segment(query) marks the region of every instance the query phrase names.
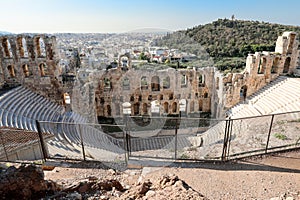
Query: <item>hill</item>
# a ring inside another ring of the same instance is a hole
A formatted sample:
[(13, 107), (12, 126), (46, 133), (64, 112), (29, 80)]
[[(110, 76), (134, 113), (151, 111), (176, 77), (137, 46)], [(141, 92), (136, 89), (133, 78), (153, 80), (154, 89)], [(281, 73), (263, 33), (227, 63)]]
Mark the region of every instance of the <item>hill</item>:
[(0, 35), (4, 35), (11, 34), (10, 32), (4, 31), (0, 31)]
[[(294, 31), (300, 34), (300, 26), (293, 26), (254, 21), (222, 19), (218, 19), (218, 20), (208, 24), (196, 26), (179, 32), (191, 38), (203, 47), (206, 51), (213, 59), (215, 63), (215, 66), (222, 70), (234, 70), (242, 68), (245, 66), (245, 59), (248, 53), (253, 53), (257, 51), (274, 51), (277, 38), (280, 35), (285, 31)], [(163, 38), (156, 44), (164, 45), (168, 45), (176, 43), (177, 37), (175, 33), (171, 33)]]

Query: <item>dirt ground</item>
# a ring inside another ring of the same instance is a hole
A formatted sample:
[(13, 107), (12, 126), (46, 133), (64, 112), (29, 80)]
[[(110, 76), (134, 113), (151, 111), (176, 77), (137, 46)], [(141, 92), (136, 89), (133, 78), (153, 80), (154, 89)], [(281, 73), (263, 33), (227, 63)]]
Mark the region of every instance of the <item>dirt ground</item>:
[[(117, 173), (118, 178), (125, 188), (129, 187), (142, 179), (145, 180), (149, 179), (153, 181), (164, 175), (168, 175), (173, 174), (177, 176), (195, 190), (199, 192), (209, 199), (289, 199), (300, 200), (300, 150), (290, 152), (266, 156), (259, 158), (258, 157), (235, 162), (219, 164), (209, 163), (199, 163), (181, 164), (181, 166), (156, 168), (146, 167), (142, 169), (129, 169)], [(112, 170), (98, 169), (91, 166), (87, 167), (77, 167), (60, 166), (51, 171), (45, 171), (45, 179), (49, 179), (63, 185), (68, 185), (79, 180), (94, 176), (99, 177), (106, 177), (116, 173)]]

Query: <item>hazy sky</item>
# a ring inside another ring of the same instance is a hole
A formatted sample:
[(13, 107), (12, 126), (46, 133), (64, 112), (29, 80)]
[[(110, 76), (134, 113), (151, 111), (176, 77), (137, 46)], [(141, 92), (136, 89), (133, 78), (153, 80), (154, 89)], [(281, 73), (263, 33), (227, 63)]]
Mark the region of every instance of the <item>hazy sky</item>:
[(189, 28), (201, 24), (205, 24), (221, 18), (229, 18), (234, 14), (237, 19), (245, 19), (293, 25), (300, 25), (300, 0), (251, 0), (253, 1), (240, 0), (150, 0), (65, 0), (0, 0), (1, 6), (0, 19), (0, 31), (7, 31), (16, 33), (27, 32), (42, 32), (46, 33), (65, 32), (124, 32), (142, 28), (161, 28), (171, 30), (176, 30)]

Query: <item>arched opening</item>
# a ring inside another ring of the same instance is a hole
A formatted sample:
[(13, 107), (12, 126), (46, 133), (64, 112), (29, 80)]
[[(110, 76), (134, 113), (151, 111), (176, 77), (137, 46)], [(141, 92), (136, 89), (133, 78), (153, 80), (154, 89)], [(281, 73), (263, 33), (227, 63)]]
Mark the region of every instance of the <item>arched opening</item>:
[(170, 77), (168, 76), (164, 78), (163, 81), (163, 88), (165, 89), (169, 89), (170, 87)]
[(201, 98), (199, 101), (199, 107), (198, 111), (202, 111), (203, 109), (203, 100)]
[(208, 98), (208, 93), (206, 91), (204, 94), (204, 98)]
[(134, 101), (134, 97), (133, 94), (130, 98), (130, 101), (133, 102)]
[(143, 114), (146, 115), (148, 114), (148, 108), (147, 103), (143, 103)]
[(126, 76), (123, 80), (123, 90), (130, 90), (130, 82), (128, 78)]
[(13, 78), (15, 77), (15, 71), (13, 66), (12, 65), (8, 65), (7, 67), (10, 77)]
[(169, 106), (168, 102), (164, 102), (163, 106), (164, 110), (164, 113), (168, 114), (169, 112)]
[(22, 66), (23, 70), (24, 76), (27, 77), (30, 75), (29, 72), (27, 64), (25, 64)]
[(247, 96), (247, 86), (245, 85), (241, 87), (240, 92), (240, 99), (243, 101), (245, 101)]
[(267, 61), (265, 57), (263, 57), (260, 59), (260, 63), (258, 69), (258, 74), (264, 74), (265, 73), (266, 65)]
[(151, 90), (154, 91), (160, 91), (160, 81), (158, 76), (154, 76), (153, 78), (152, 76), (151, 83)]
[(46, 57), (45, 43), (44, 42), (43, 38), (38, 37), (37, 39), (36, 37), (36, 45), (37, 53), (38, 57)]
[(12, 52), (10, 43), (8, 39), (6, 38), (5, 37), (2, 41), (2, 45), (4, 49), (5, 57), (11, 58), (12, 56)]
[(184, 73), (182, 76), (181, 74), (181, 87), (186, 87), (187, 85), (187, 77)]
[(120, 114), (120, 105), (117, 103), (115, 103), (115, 112), (118, 117)]
[(25, 38), (21, 37), (19, 37), (18, 39), (17, 37), (17, 42), (20, 55), (20, 57), (25, 58), (29, 57), (28, 56), (28, 54), (26, 42)]
[(108, 90), (112, 89), (112, 85), (110, 79), (105, 77), (104, 80), (104, 89), (105, 91)]
[(194, 112), (194, 101), (191, 101), (190, 104), (190, 112)]
[(105, 102), (104, 98), (102, 96), (100, 99), (100, 104), (104, 104)]
[(287, 51), (287, 54), (292, 54), (294, 41), (296, 36), (294, 33), (291, 33), (289, 39), (289, 43)]
[(39, 66), (40, 76), (43, 76), (41, 77), (45, 76), (45, 64), (43, 63), (42, 62)]
[(111, 107), (112, 106), (108, 105), (107, 104), (106, 109), (107, 116), (111, 116)]
[(177, 113), (177, 103), (175, 102), (173, 102), (172, 107), (172, 113)]
[(283, 73), (288, 73), (289, 71), (291, 59), (289, 56), (288, 58), (286, 58), (284, 65)]
[(125, 71), (125, 70), (129, 70), (127, 69), (129, 68), (131, 64), (131, 60), (130, 55), (129, 53), (126, 53), (120, 56), (119, 57), (119, 61), (118, 59), (119, 65), (119, 67), (123, 68), (121, 69)]
[(271, 70), (271, 73), (278, 73), (279, 59), (279, 57), (275, 57), (275, 60), (274, 58), (273, 62)]
[(141, 77), (141, 84), (140, 82), (141, 86), (141, 89), (144, 90), (148, 89), (148, 85), (146, 76), (142, 76), (144, 77)]
[(134, 115), (139, 115), (139, 111), (140, 105), (139, 103), (135, 103), (133, 106), (133, 111)]
[(199, 74), (198, 79), (198, 87), (204, 87), (205, 85), (205, 75), (201, 74)]

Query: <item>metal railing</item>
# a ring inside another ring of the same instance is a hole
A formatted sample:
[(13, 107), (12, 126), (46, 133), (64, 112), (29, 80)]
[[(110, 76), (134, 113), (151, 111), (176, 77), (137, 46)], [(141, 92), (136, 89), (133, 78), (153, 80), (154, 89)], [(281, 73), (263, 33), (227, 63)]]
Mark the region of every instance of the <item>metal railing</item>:
[[(122, 119), (114, 124), (86, 124), (38, 121), (35, 124), (38, 130), (37, 138), (40, 143), (40, 151), (43, 158), (90, 160), (96, 160), (113, 163), (127, 163), (131, 157), (148, 158), (159, 158), (171, 160), (182, 160), (225, 161), (255, 155), (296, 148), (300, 148), (300, 111), (296, 112), (292, 112), (235, 119), (218, 120), (212, 119), (179, 117), (135, 117), (129, 116)], [(0, 132), (0, 155), (8, 158), (9, 151), (8, 147), (9, 139), (4, 141)]]

